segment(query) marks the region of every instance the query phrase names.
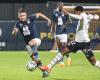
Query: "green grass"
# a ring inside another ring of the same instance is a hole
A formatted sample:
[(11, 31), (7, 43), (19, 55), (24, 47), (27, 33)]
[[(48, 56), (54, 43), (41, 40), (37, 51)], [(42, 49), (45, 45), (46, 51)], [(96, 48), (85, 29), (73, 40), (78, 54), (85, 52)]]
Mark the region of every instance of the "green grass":
[[(70, 66), (66, 66), (62, 68), (58, 66), (60, 65), (56, 65), (52, 70), (49, 77), (44, 79), (41, 78), (42, 74), (40, 70), (38, 70), (38, 69), (32, 72), (27, 71), (26, 66), (27, 61), (30, 60), (30, 59), (26, 51), (1, 51), (0, 54), (0, 80), (100, 80), (100, 69), (97, 68), (91, 65), (86, 59), (84, 55), (80, 53), (72, 54), (71, 55), (72, 61), (72, 65)], [(44, 65), (48, 64), (55, 56), (56, 55), (55, 53), (51, 53), (48, 51), (40, 51), (40, 56), (42, 60)], [(96, 58), (100, 60), (100, 53), (97, 53), (95, 54)], [(66, 64), (66, 58), (64, 58), (65, 62)]]

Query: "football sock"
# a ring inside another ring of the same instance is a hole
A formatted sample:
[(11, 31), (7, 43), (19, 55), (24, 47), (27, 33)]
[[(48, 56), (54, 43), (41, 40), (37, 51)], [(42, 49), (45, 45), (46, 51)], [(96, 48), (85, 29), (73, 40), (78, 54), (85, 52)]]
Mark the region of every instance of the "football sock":
[(59, 62), (64, 62), (63, 59)]
[(48, 66), (50, 68), (51, 68), (61, 61), (63, 59), (63, 55), (59, 52), (56, 56), (51, 62)]
[(26, 49), (27, 49), (29, 55), (32, 55), (33, 52), (31, 47), (28, 45), (26, 45)]

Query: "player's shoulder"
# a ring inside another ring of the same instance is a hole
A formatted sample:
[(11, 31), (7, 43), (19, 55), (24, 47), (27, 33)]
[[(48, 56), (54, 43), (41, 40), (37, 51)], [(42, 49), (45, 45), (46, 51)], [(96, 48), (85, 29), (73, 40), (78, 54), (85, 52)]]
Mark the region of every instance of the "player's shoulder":
[(18, 20), (17, 22), (16, 20), (15, 26), (18, 27), (22, 26), (23, 24)]
[(82, 15), (80, 16), (82, 16), (86, 17), (88, 15), (84, 12), (80, 14)]
[(35, 13), (30, 15), (27, 17), (30, 18), (36, 15)]
[(15, 24), (18, 25), (21, 23), (18, 19)]
[(88, 15), (84, 12), (82, 13), (81, 14), (82, 18), (85, 20), (86, 20)]
[(32, 14), (27, 17), (27, 20), (32, 20), (36, 19), (36, 13)]
[(59, 13), (58, 12), (58, 10), (57, 9), (53, 9), (53, 14)]

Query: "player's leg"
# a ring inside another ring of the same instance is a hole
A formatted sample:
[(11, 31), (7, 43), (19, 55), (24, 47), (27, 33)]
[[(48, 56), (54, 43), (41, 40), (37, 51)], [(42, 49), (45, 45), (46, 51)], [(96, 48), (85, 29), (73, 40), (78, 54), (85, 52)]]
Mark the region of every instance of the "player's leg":
[(64, 44), (63, 48), (61, 45), (63, 44), (59, 41), (59, 38), (58, 41), (57, 41), (59, 45), (58, 44), (59, 49), (61, 52), (62, 53), (58, 53), (54, 59), (46, 66), (42, 66), (41, 69), (43, 70), (47, 70), (49, 73), (53, 67), (63, 59), (64, 55), (69, 53), (70, 51)]
[[(56, 40), (58, 48), (58, 53), (56, 54), (61, 54), (59, 46), (61, 46), (61, 37), (63, 36), (59, 35), (56, 35)], [(61, 59), (59, 66), (60, 64), (60, 67), (66, 66), (65, 65), (62, 57), (62, 61)], [(67, 41), (66, 40), (66, 42), (67, 42)]]
[[(60, 42), (61, 45), (58, 45), (59, 48), (59, 52), (62, 53), (61, 49), (65, 49), (67, 44), (66, 42)], [(71, 59), (69, 54), (68, 53), (68, 52), (62, 54), (66, 54), (65, 55), (67, 58), (67, 62), (66, 60), (67, 65), (71, 65)], [(65, 65), (63, 59), (62, 59), (60, 63), (60, 67), (61, 66)]]
[(96, 60), (96, 59), (91, 48), (90, 47), (90, 43), (86, 43), (85, 49), (83, 49), (83, 52), (90, 63), (95, 66), (99, 68), (100, 68), (100, 61)]
[[(37, 49), (40, 44), (41, 44), (41, 40), (37, 38), (33, 39), (28, 43), (30, 44), (26, 46), (27, 49), (29, 54), (30, 54), (31, 59), (37, 63), (37, 67), (41, 70), (40, 66), (42, 66), (42, 62), (41, 61), (38, 57), (38, 53)], [(43, 73), (43, 77), (48, 76), (48, 75), (47, 71), (42, 71)]]
[(62, 45), (60, 41), (59, 40), (58, 38), (58, 42), (59, 46), (58, 44), (59, 49), (61, 52), (61, 54), (57, 54), (55, 58), (50, 62), (51, 63), (46, 66), (42, 66), (41, 69), (46, 71), (50, 72), (53, 67), (62, 60), (65, 54), (69, 54), (70, 52), (74, 52), (75, 53), (79, 48), (77, 43), (75, 42), (70, 43), (66, 45), (66, 44), (62, 46), (64, 47), (60, 46)]
[(39, 58), (38, 57), (38, 53), (37, 49), (40, 44), (41, 44), (41, 40), (37, 38), (33, 39), (28, 43), (30, 44), (26, 46), (27, 49), (29, 54), (30, 54), (31, 59), (36, 62), (38, 67), (42, 65), (42, 64)]
[[(59, 65), (60, 67), (64, 67), (65, 65), (63, 58), (61, 59), (63, 60), (61, 60)], [(56, 54), (61, 54), (61, 53), (58, 49), (58, 53)]]
[(67, 63), (66, 61), (67, 65), (71, 65), (72, 63), (71, 58), (69, 54), (66, 54), (67, 59)]
[[(65, 48), (68, 42), (67, 39), (68, 41), (67, 36), (67, 34), (61, 34), (60, 39), (61, 47), (64, 48)], [(71, 65), (71, 60), (70, 55), (66, 53), (67, 61), (66, 60), (67, 64), (67, 65)], [(59, 42), (58, 41), (58, 43), (59, 43)]]
[(37, 63), (37, 67), (43, 72), (43, 77), (42, 75), (43, 78), (48, 76), (48, 72), (43, 70), (41, 70), (42, 63), (40, 59), (38, 57), (38, 53), (37, 49), (40, 44), (41, 44), (41, 40), (37, 38), (33, 39), (29, 42), (29, 44), (31, 47), (32, 52), (31, 56), (30, 56), (32, 60), (33, 60)]
[(53, 67), (60, 62), (61, 62), (61, 61), (63, 58), (65, 54), (69, 54), (70, 52), (70, 50), (66, 47), (63, 51), (62, 49), (62, 53), (58, 53), (54, 59), (46, 66), (39, 67), (42, 69), (42, 70), (50, 72)]
[(41, 69), (45, 71), (45, 70), (49, 72), (50, 72), (53, 67), (58, 63), (61, 62), (64, 56), (63, 54), (59, 53), (58, 53), (54, 59), (46, 66), (42, 66)]
[(71, 53), (69, 52), (74, 52), (75, 53), (79, 48), (77, 43), (75, 42), (70, 42), (69, 44), (67, 43), (63, 43), (65, 44), (61, 43), (58, 39), (58, 44), (60, 45), (58, 45), (60, 52), (61, 50), (61, 54), (56, 55), (56, 56), (51, 62), (48, 66), (50, 69), (62, 60), (62, 59), (65, 55)]
[(97, 61), (91, 49), (86, 49), (88, 50), (83, 50), (84, 53), (89, 62), (93, 65), (99, 68), (100, 68), (100, 61), (98, 59)]

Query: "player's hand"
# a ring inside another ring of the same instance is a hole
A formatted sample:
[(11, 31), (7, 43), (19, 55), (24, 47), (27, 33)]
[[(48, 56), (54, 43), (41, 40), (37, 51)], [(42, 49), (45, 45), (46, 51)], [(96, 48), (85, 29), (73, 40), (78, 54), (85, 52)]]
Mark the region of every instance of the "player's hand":
[(12, 35), (16, 36), (15, 35), (17, 34), (18, 30), (17, 28), (14, 28), (12, 32)]
[(16, 33), (13, 29), (12, 34), (14, 37), (16, 34)]

